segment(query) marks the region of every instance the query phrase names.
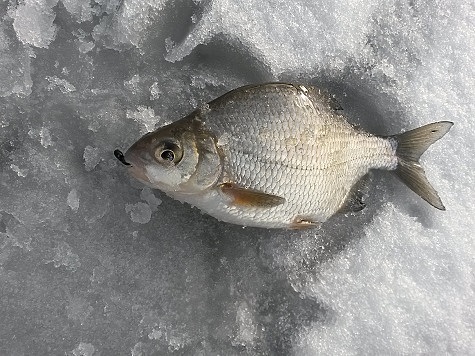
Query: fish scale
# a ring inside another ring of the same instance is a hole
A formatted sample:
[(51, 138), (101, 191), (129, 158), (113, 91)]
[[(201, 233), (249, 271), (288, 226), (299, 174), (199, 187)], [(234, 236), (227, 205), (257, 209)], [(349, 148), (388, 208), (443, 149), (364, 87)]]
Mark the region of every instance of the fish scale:
[(141, 181), (153, 187), (161, 189), (172, 197), (198, 207), (218, 219), (233, 223), (263, 227), (301, 228), (318, 225), (340, 210), (347, 208), (358, 210), (363, 206), (352, 194), (353, 186), (371, 169), (393, 170), (408, 186), (435, 207), (445, 209), (436, 192), (428, 182), (418, 161), (421, 154), (434, 142), (443, 136), (453, 124), (449, 122), (433, 123), (397, 136), (379, 137), (355, 128), (347, 122), (333, 99), (318, 88), (282, 83), (269, 83), (238, 88), (212, 101), (179, 120), (142, 137), (124, 155), (116, 151), (117, 158), (129, 167), (130, 172)]

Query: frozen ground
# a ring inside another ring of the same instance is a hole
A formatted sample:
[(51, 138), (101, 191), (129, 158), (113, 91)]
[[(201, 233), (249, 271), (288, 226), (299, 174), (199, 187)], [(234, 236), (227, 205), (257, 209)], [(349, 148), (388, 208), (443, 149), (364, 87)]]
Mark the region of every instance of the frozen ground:
[[(475, 99), (475, 6), (472, 0), (443, 1), (351, 0), (284, 1), (242, 0), (179, 1), (155, 0), (13, 0), (0, 2), (0, 125), (0, 355), (116, 355), (351, 354), (475, 354), (475, 212)], [(225, 224), (131, 181), (112, 154), (115, 148), (124, 149), (146, 131), (181, 117), (195, 106), (239, 85), (272, 80), (289, 80), (321, 85), (334, 92), (354, 122), (380, 134), (395, 133), (437, 120), (454, 120), (455, 127), (423, 157), (426, 171), (448, 209), (442, 213), (430, 207), (385, 172), (374, 174), (367, 209), (359, 214), (331, 219), (321, 230), (300, 232), (258, 230)]]

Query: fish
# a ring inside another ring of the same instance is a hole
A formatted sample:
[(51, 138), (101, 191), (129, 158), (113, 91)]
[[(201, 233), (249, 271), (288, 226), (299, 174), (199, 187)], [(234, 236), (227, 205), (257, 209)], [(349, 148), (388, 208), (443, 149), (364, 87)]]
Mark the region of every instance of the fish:
[(319, 226), (337, 213), (362, 210), (365, 206), (361, 193), (360, 184), (371, 170), (377, 169), (393, 171), (408, 187), (435, 208), (446, 210), (437, 192), (428, 181), (419, 160), (428, 147), (445, 135), (454, 124), (449, 121), (435, 122), (400, 134), (385, 136), (374, 135), (350, 124), (336, 100), (326, 91), (313, 86), (287, 83), (264, 83), (237, 88), (196, 109), (181, 119), (144, 135), (123, 154), (119, 149), (114, 154), (127, 168), (131, 175), (149, 187), (155, 188), (182, 202), (186, 202), (221, 221), (235, 224), (265, 228), (303, 229)]

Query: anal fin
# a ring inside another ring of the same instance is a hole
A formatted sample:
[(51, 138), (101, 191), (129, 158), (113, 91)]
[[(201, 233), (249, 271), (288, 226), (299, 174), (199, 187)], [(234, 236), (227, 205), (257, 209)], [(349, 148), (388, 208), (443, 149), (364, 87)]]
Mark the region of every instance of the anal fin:
[(306, 229), (319, 227), (321, 224), (320, 222), (312, 221), (314, 220), (309, 217), (303, 216), (296, 216), (291, 224), (290, 223), (289, 229), (297, 230), (301, 230)]
[(364, 199), (367, 193), (368, 189), (369, 174), (366, 175), (359, 179), (354, 185), (347, 196), (346, 200), (342, 206), (339, 211), (340, 213), (357, 212), (363, 210), (366, 206)]

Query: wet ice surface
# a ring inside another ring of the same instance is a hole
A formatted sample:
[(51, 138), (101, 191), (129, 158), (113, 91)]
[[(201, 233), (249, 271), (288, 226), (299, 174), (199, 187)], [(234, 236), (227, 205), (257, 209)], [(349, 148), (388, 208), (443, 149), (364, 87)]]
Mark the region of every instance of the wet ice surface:
[[(227, 354), (475, 354), (474, 237), (474, 103), (475, 11), (472, 2), (366, 1), (172, 1), (106, 0), (86, 1), (28, 0), (1, 3), (0, 46), (1, 145), (0, 226), (0, 353), (5, 355), (36, 354), (98, 355)], [(241, 84), (288, 79), (323, 86), (333, 91), (354, 122), (379, 134), (395, 133), (437, 120), (454, 120), (455, 125), (449, 134), (422, 158), (430, 181), (436, 186), (448, 211), (435, 211), (386, 172), (373, 175), (367, 209), (359, 214), (332, 218), (322, 229), (299, 232), (274, 231), (237, 227), (220, 222), (129, 179), (111, 152), (116, 148), (124, 149), (146, 131), (180, 118), (194, 107)]]

